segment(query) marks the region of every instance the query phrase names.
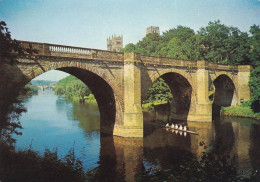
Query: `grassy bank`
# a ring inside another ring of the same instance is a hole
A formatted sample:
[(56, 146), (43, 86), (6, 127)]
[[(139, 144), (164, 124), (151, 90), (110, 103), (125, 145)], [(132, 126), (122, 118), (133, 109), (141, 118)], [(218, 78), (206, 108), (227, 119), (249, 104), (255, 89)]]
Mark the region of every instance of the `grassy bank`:
[(89, 94), (89, 95), (84, 97), (84, 101), (90, 103), (96, 103), (96, 100), (93, 94)]
[(146, 111), (152, 110), (155, 106), (165, 104), (167, 103), (167, 101), (155, 100), (157, 101), (144, 103), (142, 104), (142, 108), (145, 112)]
[(76, 96), (71, 97), (73, 98), (65, 98), (69, 101), (76, 102), (81, 102), (92, 103), (96, 103), (96, 100), (93, 94), (89, 94), (88, 96), (84, 96), (84, 99), (81, 99), (83, 98)]
[(243, 117), (252, 118), (260, 120), (260, 114), (258, 111), (257, 113), (253, 112), (253, 110), (249, 107), (247, 103), (239, 106), (238, 106), (222, 107), (220, 113), (223, 116), (228, 116)]

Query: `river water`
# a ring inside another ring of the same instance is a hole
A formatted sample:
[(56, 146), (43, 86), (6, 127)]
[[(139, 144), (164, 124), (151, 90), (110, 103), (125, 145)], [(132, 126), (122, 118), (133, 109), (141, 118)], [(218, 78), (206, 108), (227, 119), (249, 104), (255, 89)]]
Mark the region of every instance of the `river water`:
[(220, 147), (223, 152), (230, 153), (236, 157), (236, 163), (239, 173), (249, 173), (260, 168), (260, 122), (255, 120), (235, 118), (216, 119), (211, 123), (182, 123), (188, 125), (191, 130), (196, 131), (199, 135), (172, 132), (152, 123), (159, 120), (168, 120), (168, 115), (163, 113), (147, 112), (144, 113), (144, 138), (140, 139), (126, 139), (117, 137), (101, 135), (99, 131), (100, 126), (99, 119), (99, 111), (96, 103), (76, 103), (66, 102), (64, 97), (58, 97), (50, 90), (46, 90), (25, 100), (25, 107), (29, 110), (20, 117), (23, 128), (22, 131), (22, 136), (16, 136), (17, 141), (16, 146), (17, 149), (23, 149), (31, 147), (34, 150), (42, 154), (46, 148), (52, 150), (57, 149), (60, 157), (64, 157), (70, 149), (74, 147), (76, 156), (82, 160), (86, 171), (94, 169), (109, 168), (108, 175), (118, 176), (120, 174), (126, 181), (133, 181), (138, 172), (157, 165), (168, 167), (180, 161), (185, 157), (184, 153), (189, 152), (197, 156), (201, 155), (205, 148), (199, 144), (202, 140), (206, 146), (213, 146), (216, 141), (221, 141)]

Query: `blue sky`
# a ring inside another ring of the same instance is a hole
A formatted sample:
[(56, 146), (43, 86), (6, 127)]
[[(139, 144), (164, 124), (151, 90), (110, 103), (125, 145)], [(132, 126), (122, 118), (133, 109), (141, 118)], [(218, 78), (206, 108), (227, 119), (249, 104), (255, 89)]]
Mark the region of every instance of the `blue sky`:
[(226, 25), (238, 27), (242, 31), (248, 31), (251, 25), (255, 24), (260, 25), (260, 0), (0, 0), (0, 19), (7, 23), (13, 38), (20, 40), (34, 41), (85, 47), (101, 49), (106, 49), (106, 40), (111, 34), (124, 35), (124, 46), (128, 43), (135, 43), (144, 37), (147, 26), (159, 26), (162, 32), (180, 25), (187, 26), (197, 31), (201, 27), (207, 25), (209, 21), (219, 20)]

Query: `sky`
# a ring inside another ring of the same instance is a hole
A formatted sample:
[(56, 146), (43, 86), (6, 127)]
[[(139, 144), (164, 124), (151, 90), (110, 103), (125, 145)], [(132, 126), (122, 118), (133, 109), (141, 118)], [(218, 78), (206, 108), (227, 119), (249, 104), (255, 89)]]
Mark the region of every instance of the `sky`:
[[(131, 43), (136, 43), (144, 37), (148, 26), (159, 26), (161, 32), (174, 28), (178, 25), (187, 26), (197, 31), (202, 27), (206, 27), (209, 21), (219, 20), (226, 25), (238, 27), (242, 31), (248, 31), (253, 24), (260, 25), (260, 0), (0, 0), (0, 20), (5, 21), (11, 32), (12, 38), (20, 40), (32, 41), (83, 47), (99, 49), (106, 49), (106, 41), (108, 37), (114, 34), (124, 36), (124, 45)], [(43, 75), (45, 79), (54, 79), (55, 75), (52, 73), (49, 77)], [(62, 74), (57, 72), (57, 78)]]

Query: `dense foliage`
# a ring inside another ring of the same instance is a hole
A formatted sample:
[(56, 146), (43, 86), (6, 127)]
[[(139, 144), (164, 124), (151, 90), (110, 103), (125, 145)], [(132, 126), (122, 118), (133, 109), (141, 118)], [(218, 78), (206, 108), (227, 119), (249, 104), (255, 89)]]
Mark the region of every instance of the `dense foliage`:
[(30, 83), (29, 83), (25, 85), (25, 86), (20, 92), (20, 96), (14, 99), (12, 104), (8, 107), (8, 111), (7, 114), (4, 119), (1, 123), (0, 132), (0, 142), (3, 141), (9, 144), (11, 144), (15, 142), (15, 139), (13, 138), (13, 134), (19, 135), (23, 134), (19, 131), (17, 130), (22, 129), (21, 122), (20, 124), (19, 117), (20, 117), (22, 113), (27, 111), (23, 103), (24, 99), (34, 94), (37, 94), (38, 90), (38, 88)]
[(171, 101), (172, 97), (172, 95), (170, 89), (166, 83), (164, 82), (162, 78), (158, 78), (160, 79), (156, 80), (152, 86), (148, 91), (146, 101), (152, 103), (156, 101), (169, 102)]
[(2, 181), (14, 182), (18, 181), (23, 182), (33, 182), (37, 181), (42, 182), (55, 182), (61, 181), (64, 182), (79, 181), (84, 181), (84, 176), (85, 176), (82, 163), (80, 160), (75, 157), (74, 148), (72, 148), (64, 158), (60, 159), (58, 157), (57, 150), (51, 151), (46, 149), (43, 155), (33, 151), (30, 149), (17, 151), (12, 147), (0, 142), (0, 177)]
[(25, 87), (21, 90), (20, 95), (25, 96), (30, 96), (34, 94), (37, 94), (38, 92), (38, 87), (34, 85), (30, 82), (29, 83), (25, 85)]
[[(4, 106), (1, 106), (0, 121), (0, 141), (4, 141), (7, 143), (13, 143), (14, 141), (12, 134), (22, 134), (16, 129), (21, 129), (22, 127), (18, 119), (21, 114), (22, 113), (26, 111), (22, 103), (22, 99), (18, 98), (16, 93), (14, 92), (15, 93), (10, 93), (9, 97), (6, 97), (5, 104)], [(37, 53), (37, 50), (36, 50), (31, 47), (27, 49), (22, 48), (16, 40), (13, 40), (5, 22), (0, 20), (0, 63), (14, 64), (16, 61), (17, 56), (23, 55), (26, 54), (30, 54)], [(33, 86), (29, 84), (21, 91), (23, 95), (31, 94), (36, 91), (33, 87)], [(12, 54), (13, 52), (17, 52), (19, 54)], [(19, 89), (21, 88), (16, 88)]]
[(58, 82), (57, 83), (54, 90), (56, 95), (64, 95), (69, 99), (84, 99), (84, 97), (89, 95), (91, 93), (89, 88), (81, 81), (75, 77), (73, 76), (69, 76), (63, 79)]
[[(131, 43), (125, 46), (126, 47), (120, 51), (125, 52), (133, 52), (145, 55), (167, 57), (186, 60), (206, 60), (214, 63), (236, 65), (251, 65), (255, 68), (250, 77), (250, 86), (252, 93), (251, 108), (255, 111), (260, 108), (259, 101), (259, 73), (260, 57), (260, 28), (256, 25), (251, 26), (249, 33), (240, 31), (237, 27), (227, 26), (223, 24), (218, 20), (210, 23), (206, 27), (202, 27), (196, 34), (191, 28), (182, 26), (177, 26), (177, 28), (171, 29), (165, 32), (161, 35), (155, 34), (148, 34), (141, 40), (135, 44)], [(161, 98), (161, 94), (165, 88), (161, 87), (164, 83), (156, 84), (148, 94), (149, 101), (153, 98)], [(154, 93), (154, 89), (158, 91), (158, 93)], [(166, 93), (171, 92), (168, 89)], [(158, 81), (162, 83), (162, 80)]]
[(11, 53), (16, 52), (18, 53), (18, 55), (25, 54), (31, 54), (39, 52), (31, 47), (25, 49), (20, 46), (19, 42), (14, 39), (11, 38), (11, 34), (8, 28), (7, 29), (7, 24), (3, 21), (0, 20), (0, 61), (5, 61), (9, 63), (13, 63), (16, 61), (17, 55), (16, 55)]
[(260, 112), (260, 66), (256, 67), (252, 72), (251, 71), (249, 84), (252, 94), (252, 96), (250, 102), (251, 100), (251, 108), (256, 112)]
[(21, 48), (17, 42), (18, 41), (13, 40), (5, 22), (0, 20), (0, 59), (1, 57), (0, 61), (4, 61), (2, 60), (4, 59), (8, 61), (13, 62), (15, 61), (15, 57), (11, 54), (13, 52), (11, 51), (16, 51), (20, 53), (22, 53), (23, 52)]

